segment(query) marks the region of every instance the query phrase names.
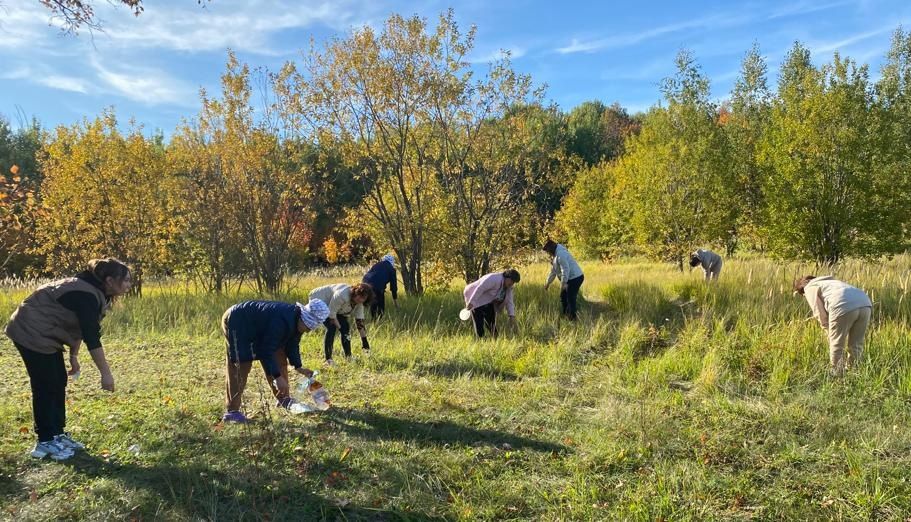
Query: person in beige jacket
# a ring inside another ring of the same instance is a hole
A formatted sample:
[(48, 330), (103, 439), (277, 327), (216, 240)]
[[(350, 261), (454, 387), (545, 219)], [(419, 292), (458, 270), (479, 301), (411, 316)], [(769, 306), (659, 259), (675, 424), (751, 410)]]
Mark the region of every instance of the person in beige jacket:
[[(101, 376), (101, 388), (108, 391), (114, 391), (114, 380), (102, 346), (100, 322), (110, 307), (112, 299), (128, 292), (132, 284), (130, 268), (115, 258), (92, 260), (85, 271), (72, 277), (50, 282), (38, 288), (20, 304), (9, 320), (5, 332), (19, 352), (28, 373), (32, 392), (32, 405), (37, 443), (31, 454), (35, 459), (48, 456), (54, 460), (65, 460), (84, 447), (82, 443), (75, 441), (64, 431), (66, 420), (66, 388), (69, 375), (76, 379), (80, 372), (79, 353), (80, 345), (85, 344)], [(70, 371), (66, 369), (63, 354), (68, 346)]]
[[(861, 290), (829, 276), (816, 277), (809, 275), (795, 280), (794, 291), (805, 297), (815, 317), (823, 329), (827, 331), (830, 349), (830, 370), (833, 376), (842, 376), (846, 367), (856, 367), (861, 361), (865, 334), (872, 314), (872, 303), (867, 295)], [(844, 355), (845, 344), (848, 348), (847, 361)]]

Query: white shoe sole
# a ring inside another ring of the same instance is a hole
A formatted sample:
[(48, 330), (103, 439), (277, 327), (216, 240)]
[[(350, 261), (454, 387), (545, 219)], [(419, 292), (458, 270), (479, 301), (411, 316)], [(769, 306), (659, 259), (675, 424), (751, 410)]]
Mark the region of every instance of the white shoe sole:
[(37, 459), (42, 459), (46, 457), (50, 457), (53, 461), (60, 461), (68, 459), (75, 455), (73, 452), (68, 450), (64, 452), (53, 453), (37, 450), (33, 450), (30, 452), (30, 456)]

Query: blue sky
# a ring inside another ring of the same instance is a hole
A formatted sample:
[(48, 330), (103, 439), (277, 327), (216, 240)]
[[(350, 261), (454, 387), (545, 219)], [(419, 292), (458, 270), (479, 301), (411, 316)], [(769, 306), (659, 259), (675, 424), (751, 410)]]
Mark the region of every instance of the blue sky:
[(182, 118), (198, 112), (198, 88), (217, 89), (227, 47), (235, 50), (245, 63), (276, 69), (308, 47), (312, 37), (318, 44), (362, 24), (380, 26), (389, 13), (416, 14), (432, 19), (451, 6), (463, 28), (473, 23), (479, 28), (472, 60), (480, 67), (504, 49), (511, 50), (515, 69), (532, 75), (537, 84), (547, 84), (547, 97), (566, 110), (590, 98), (619, 103), (633, 112), (646, 109), (660, 99), (659, 80), (673, 72), (673, 56), (682, 46), (691, 49), (712, 81), (713, 97), (727, 97), (744, 53), (756, 41), (767, 58), (773, 86), (781, 58), (796, 39), (809, 47), (816, 63), (828, 62), (836, 50), (870, 66), (871, 77), (876, 79), (893, 31), (901, 24), (911, 29), (911, 3), (906, 0), (675, 1), (609, 2), (485, 0), (387, 2), (367, 0), (213, 0), (202, 9), (195, 0), (146, 0), (146, 12), (138, 18), (101, 0), (95, 5), (106, 32), (63, 37), (38, 0), (0, 0), (0, 112), (15, 125), (18, 113), (36, 117), (49, 126), (73, 123), (113, 105), (122, 121), (132, 117), (149, 129), (160, 129), (169, 135)]

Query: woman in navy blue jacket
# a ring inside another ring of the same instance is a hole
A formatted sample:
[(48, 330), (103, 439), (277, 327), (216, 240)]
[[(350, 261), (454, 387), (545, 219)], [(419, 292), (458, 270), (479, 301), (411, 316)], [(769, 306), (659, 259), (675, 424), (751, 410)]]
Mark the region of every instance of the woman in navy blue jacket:
[(395, 259), (391, 254), (387, 254), (378, 262), (373, 265), (363, 277), (362, 282), (371, 286), (374, 292), (374, 298), (371, 302), (370, 306), (371, 318), (376, 319), (383, 315), (385, 311), (385, 291), (387, 284), (389, 284), (394, 306), (397, 306), (397, 283), (395, 263)]
[(247, 301), (234, 305), (225, 312), (222, 319), (222, 328), (227, 342), (226, 411), (222, 420), (232, 422), (248, 422), (247, 417), (240, 411), (247, 378), (254, 360), (260, 361), (270, 386), (279, 406), (288, 407), (291, 403), (288, 376), (289, 361), (297, 372), (309, 377), (313, 371), (302, 367), (299, 342), (303, 333), (317, 329), (329, 315), (328, 307), (320, 300), (311, 300), (307, 305), (268, 301)]

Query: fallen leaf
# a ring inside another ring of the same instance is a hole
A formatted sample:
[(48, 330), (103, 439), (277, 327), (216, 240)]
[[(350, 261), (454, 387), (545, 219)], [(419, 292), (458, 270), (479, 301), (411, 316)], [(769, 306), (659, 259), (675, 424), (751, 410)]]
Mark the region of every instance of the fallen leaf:
[(33, 503), (37, 503), (38, 497), (37, 490), (35, 489), (31, 489), (29, 495), (29, 502)]
[(18, 174), (19, 170), (19, 166), (15, 164), (11, 166), (10, 171), (13, 175)]
[(19, 433), (23, 434), (27, 434), (29, 433), (29, 429), (27, 426), (23, 426), (19, 428)]
[(350, 453), (352, 449), (351, 447), (346, 447), (341, 454), (340, 461), (346, 460), (344, 459), (347, 458)]

